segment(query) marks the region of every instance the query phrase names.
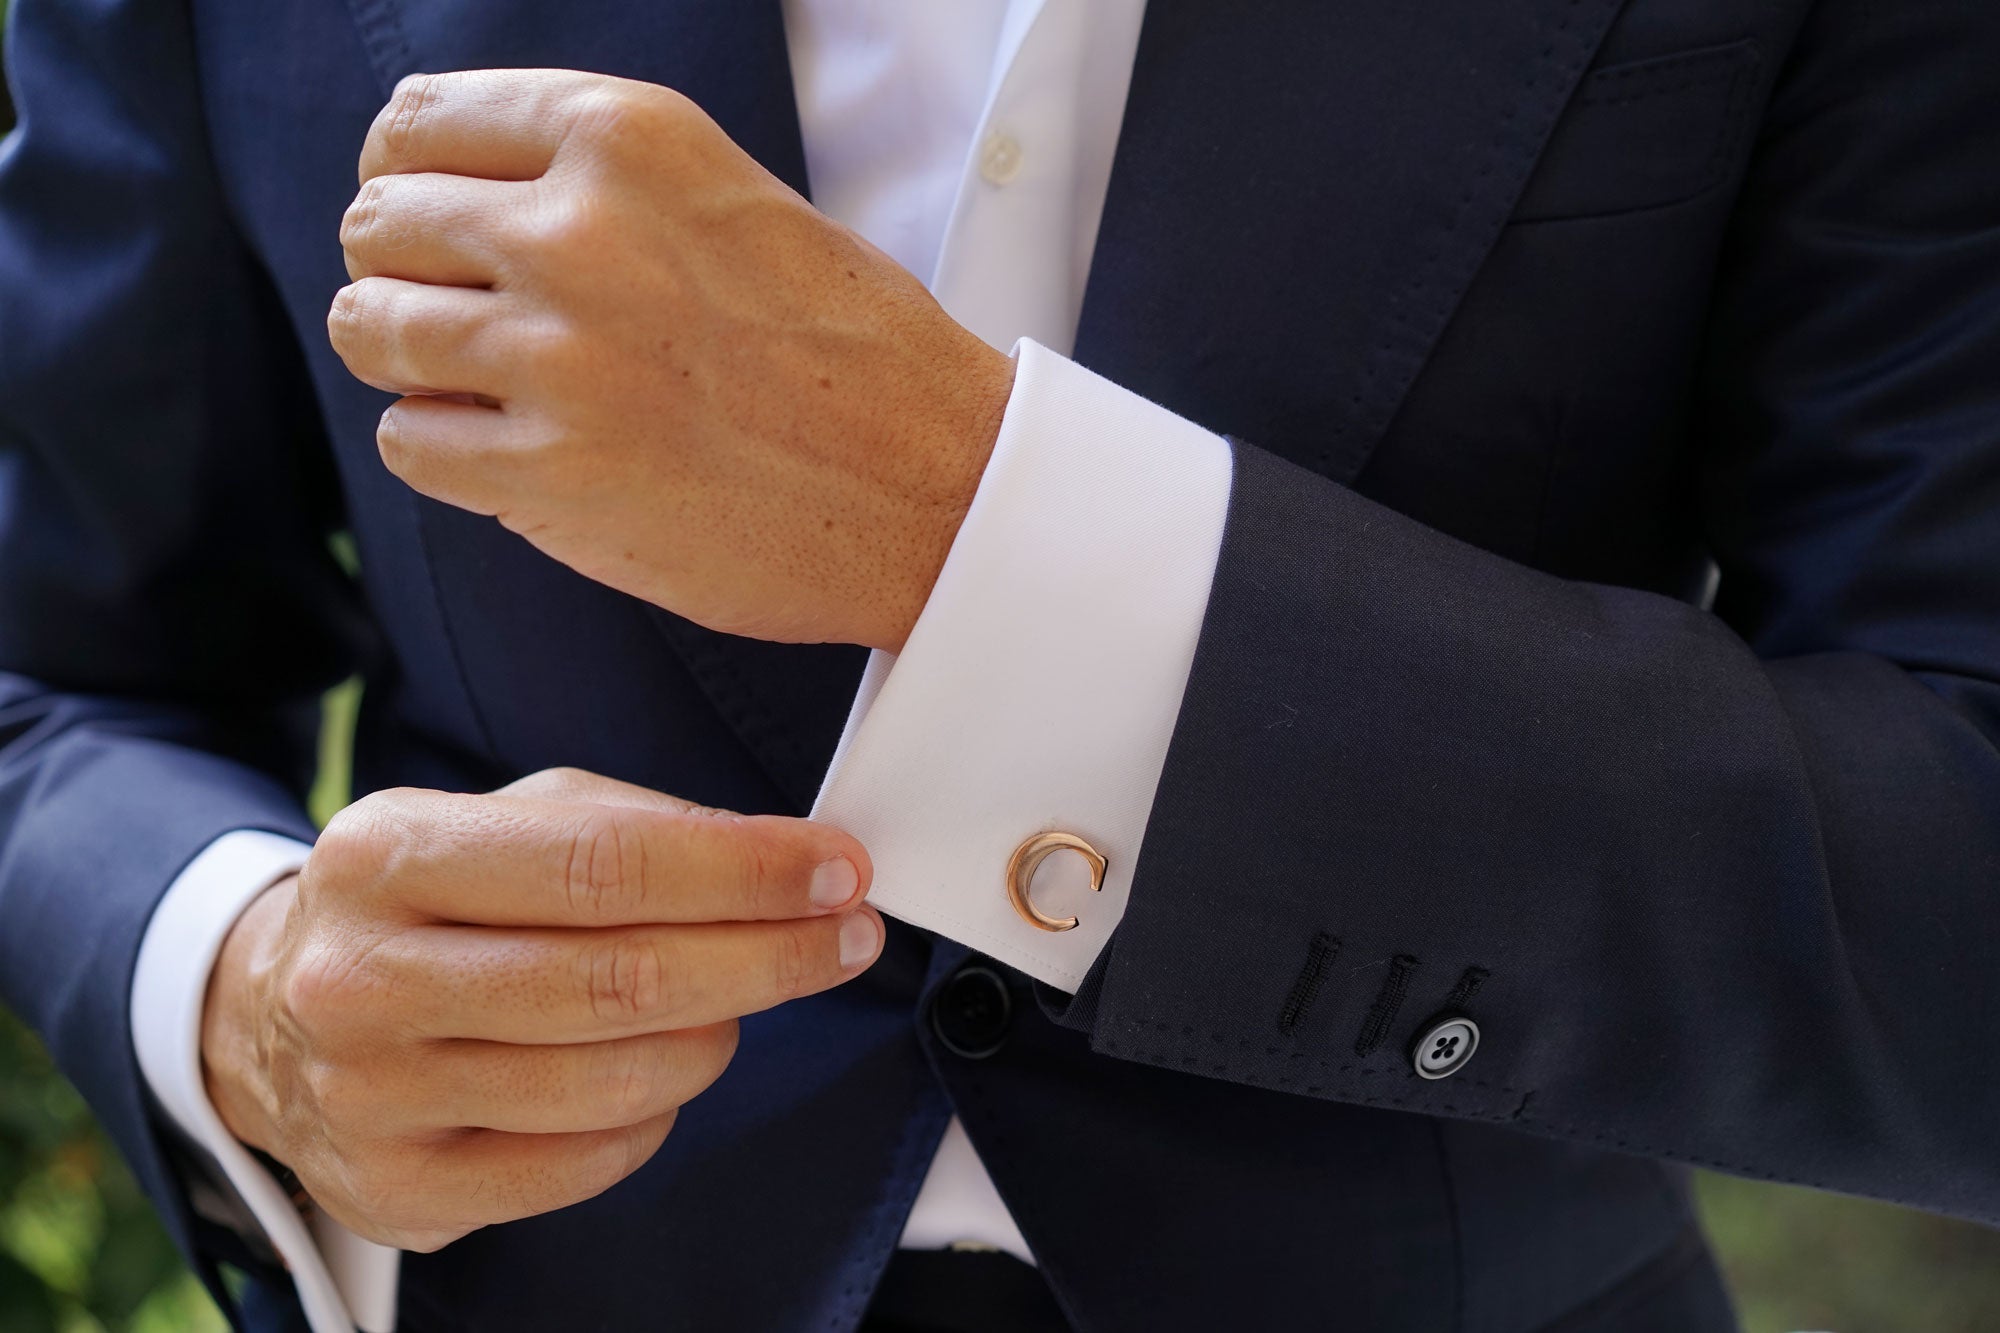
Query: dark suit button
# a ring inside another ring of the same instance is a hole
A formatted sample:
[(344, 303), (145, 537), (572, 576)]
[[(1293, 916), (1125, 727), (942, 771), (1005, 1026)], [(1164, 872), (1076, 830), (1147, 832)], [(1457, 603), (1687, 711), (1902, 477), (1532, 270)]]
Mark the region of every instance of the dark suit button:
[(992, 968), (977, 964), (962, 967), (945, 982), (931, 1002), (930, 1019), (934, 1033), (947, 1050), (966, 1059), (982, 1059), (992, 1055), (1002, 1047), (1011, 1021), (1012, 999), (1004, 979)]
[(1459, 1071), (1470, 1061), (1479, 1043), (1479, 1029), (1473, 1021), (1463, 1015), (1441, 1015), (1425, 1025), (1411, 1049), (1411, 1057), (1415, 1073), (1426, 1079), (1443, 1079)]

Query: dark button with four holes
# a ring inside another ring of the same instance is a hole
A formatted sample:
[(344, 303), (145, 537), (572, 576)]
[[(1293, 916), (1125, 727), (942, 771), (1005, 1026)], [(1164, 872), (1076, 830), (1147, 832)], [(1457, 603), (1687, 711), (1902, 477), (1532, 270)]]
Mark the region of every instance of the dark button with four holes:
[(1011, 1022), (1012, 1000), (1004, 978), (991, 967), (975, 964), (960, 968), (941, 986), (930, 1006), (931, 1028), (946, 1049), (965, 1059), (983, 1059), (996, 1053), (1004, 1043)]
[(1442, 1079), (1458, 1072), (1470, 1061), (1479, 1043), (1479, 1029), (1472, 1020), (1461, 1015), (1444, 1014), (1425, 1024), (1410, 1051), (1415, 1073), (1426, 1079)]

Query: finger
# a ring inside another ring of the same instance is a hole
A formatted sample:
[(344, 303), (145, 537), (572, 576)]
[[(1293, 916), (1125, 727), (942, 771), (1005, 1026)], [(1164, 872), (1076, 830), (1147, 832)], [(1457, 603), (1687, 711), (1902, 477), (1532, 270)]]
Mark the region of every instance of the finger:
[(332, 860), (319, 869), (420, 917), (477, 925), (595, 927), (816, 917), (852, 907), (866, 887), (870, 864), (858, 841), (827, 824), (778, 816), (749, 816), (500, 795), (452, 795), (430, 792), (377, 793), (342, 812), (320, 841)]
[(532, 448), (527, 424), (485, 396), (422, 394), (403, 397), (386, 409), (377, 426), (378, 450), (388, 470), (416, 491), (454, 506), (487, 515), (501, 513), (519, 495), (519, 470)]
[(719, 1022), (705, 1027), (638, 1035), (615, 1040), (562, 1045), (523, 1045), (477, 1040), (441, 1042), (430, 1047), (418, 1085), (417, 1123), (436, 1128), (474, 1127), (523, 1133), (569, 1133), (622, 1127), (650, 1120), (683, 1105), (709, 1086), (726, 1067), (736, 1048), (737, 1025)]
[(404, 932), (379, 946), (371, 961), (381, 969), (408, 1022), (426, 1035), (525, 1044), (596, 1042), (723, 1022), (833, 987), (864, 971), (880, 952), (884, 932), (878, 914), (866, 907), (840, 916), (807, 920), (585, 930), (430, 927)]
[(369, 129), (359, 159), (359, 179), (364, 182), (378, 175), (435, 171), (505, 181), (532, 181), (546, 170), (563, 141), (579, 121), (603, 113), (611, 101), (645, 85), (573, 70), (483, 70), (411, 75), (402, 80)]
[(364, 183), (342, 218), (340, 238), (350, 279), (377, 276), (445, 286), (484, 288), (493, 286), (503, 268), (503, 238), (507, 220), (526, 206), (525, 185), (434, 173), (377, 176)]
[(511, 304), (504, 294), (450, 286), (438, 286), (386, 277), (364, 277), (338, 291), (328, 313), (328, 338), (353, 375), (374, 387), (398, 394), (476, 394), (497, 399), (517, 356), (508, 339), (516, 332), (506, 317)]
[(490, 1225), (541, 1215), (597, 1196), (637, 1171), (658, 1151), (673, 1126), (677, 1112), (670, 1112), (632, 1126), (573, 1134), (522, 1134), (488, 1130), (474, 1131), (453, 1144), (451, 1168), (460, 1183), (459, 1195), (474, 1214), (465, 1220), (476, 1225)]
[(676, 1111), (634, 1125), (572, 1134), (540, 1134), (474, 1130), (408, 1139), (362, 1165), (345, 1167), (314, 1189), (315, 1204), (359, 1236), (400, 1249), (429, 1253), (480, 1227), (550, 1212), (595, 1196), (633, 1173), (656, 1153), (673, 1126)]

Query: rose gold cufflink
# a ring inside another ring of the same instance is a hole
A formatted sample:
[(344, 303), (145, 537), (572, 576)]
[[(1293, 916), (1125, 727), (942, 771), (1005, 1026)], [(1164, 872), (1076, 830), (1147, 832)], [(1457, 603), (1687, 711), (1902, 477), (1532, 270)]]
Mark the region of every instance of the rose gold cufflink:
[(1072, 834), (1059, 832), (1044, 832), (1030, 837), (1018, 846), (1010, 859), (1006, 872), (1008, 896), (1017, 913), (1032, 926), (1044, 931), (1061, 932), (1075, 928), (1079, 923), (1078, 917), (1055, 918), (1044, 913), (1035, 906), (1030, 897), (1030, 889), (1035, 872), (1043, 860), (1057, 851), (1072, 850), (1084, 857), (1090, 869), (1090, 889), (1095, 892), (1101, 891), (1107, 868), (1107, 860), (1084, 840)]

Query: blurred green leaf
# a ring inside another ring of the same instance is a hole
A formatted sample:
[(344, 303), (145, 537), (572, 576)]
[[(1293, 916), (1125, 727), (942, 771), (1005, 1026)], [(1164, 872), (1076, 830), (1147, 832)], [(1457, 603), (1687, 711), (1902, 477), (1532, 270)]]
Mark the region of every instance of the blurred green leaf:
[(354, 677), (329, 691), (323, 698), (319, 762), (316, 780), (308, 798), (308, 812), (317, 826), (324, 827), (330, 818), (351, 800), (351, 756), (353, 735), (360, 703), (361, 681)]
[(1738, 1302), (1746, 1333), (1787, 1333), (1801, 1328), (1849, 1333), (1991, 1333), (2000, 1326), (2000, 1231), (1865, 1200), (1714, 1175), (1703, 1175), (1698, 1190), (1703, 1216)]
[(0, 1010), (0, 1333), (127, 1333), (145, 1326), (160, 1333), (223, 1329), (224, 1323), (198, 1282), (186, 1272), (152, 1209), (74, 1091), (54, 1070), (38, 1042), (11, 1016)]
[(60, 1314), (54, 1295), (37, 1275), (23, 1266), (4, 1250), (0, 1250), (0, 1328), (10, 1333), (57, 1333)]

